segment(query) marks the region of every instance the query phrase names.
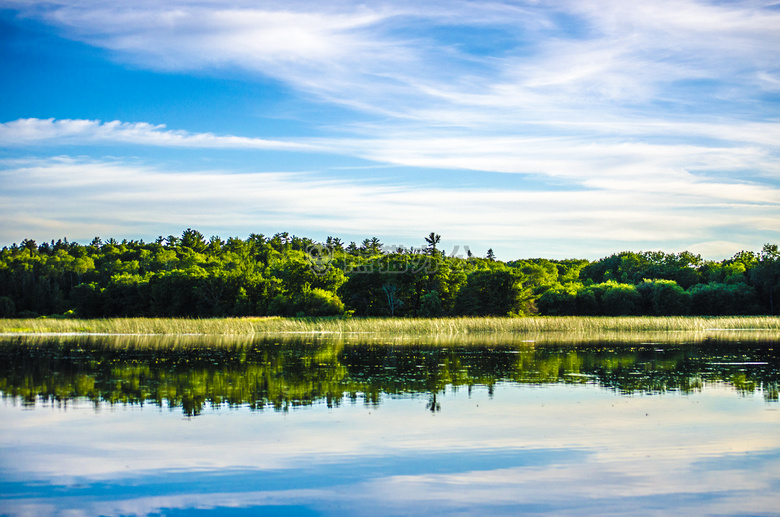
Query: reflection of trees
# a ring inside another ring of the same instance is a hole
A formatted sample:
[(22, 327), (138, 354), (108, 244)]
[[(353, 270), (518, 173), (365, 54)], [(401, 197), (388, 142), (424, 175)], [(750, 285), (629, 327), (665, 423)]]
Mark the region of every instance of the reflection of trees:
[(270, 343), (246, 344), (242, 346), (175, 348), (125, 347), (108, 346), (97, 340), (67, 340), (30, 344), (3, 344), (0, 388), (4, 394), (20, 397), (24, 403), (33, 405), (39, 398), (64, 403), (75, 397), (83, 397), (96, 402), (135, 404), (152, 403), (182, 408), (189, 415), (199, 414), (207, 405), (248, 406), (259, 409), (270, 407), (287, 410), (290, 406), (307, 405), (317, 400), (340, 401), (344, 392), (339, 388), (345, 369), (337, 362), (338, 346), (321, 348), (310, 345), (287, 347)]
[(24, 404), (34, 405), (40, 400), (63, 404), (77, 397), (112, 404), (151, 404), (181, 408), (186, 415), (197, 415), (209, 406), (245, 406), (281, 410), (323, 402), (332, 408), (348, 401), (379, 405), (383, 396), (428, 395), (427, 409), (433, 412), (441, 410), (441, 394), (463, 387), (487, 386), (490, 391), (501, 381), (525, 384), (590, 383), (625, 394), (699, 391), (708, 382), (727, 383), (740, 393), (762, 392), (767, 401), (777, 401), (780, 370), (777, 343), (725, 344), (710, 343), (666, 346), (603, 345), (571, 346), (424, 345), (347, 344), (342, 341), (280, 341), (266, 338), (221, 343), (205, 338), (192, 342), (76, 337), (38, 340), (15, 338), (0, 342), (0, 391), (6, 396), (19, 397)]

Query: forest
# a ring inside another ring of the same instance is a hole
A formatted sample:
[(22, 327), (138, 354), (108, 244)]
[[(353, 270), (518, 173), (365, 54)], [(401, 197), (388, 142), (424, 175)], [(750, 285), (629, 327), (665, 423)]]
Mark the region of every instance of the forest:
[(441, 237), (431, 232), (421, 248), (388, 247), (375, 237), (358, 244), (329, 236), (324, 243), (280, 232), (272, 236), (252, 234), (246, 239), (209, 237), (189, 228), (179, 236), (159, 237), (153, 242), (96, 238), (85, 245), (63, 239), (39, 244), (30, 239), (0, 250), (0, 318), (50, 316), (90, 318), (111, 317), (215, 317), (248, 316), (331, 317), (367, 316), (400, 317), (569, 315), (777, 315), (780, 290), (780, 252), (776, 244), (767, 244), (759, 251), (742, 251), (727, 259), (712, 262), (689, 252), (621, 252), (595, 261), (534, 259), (499, 261), (490, 249), (486, 257), (462, 256), (439, 249)]

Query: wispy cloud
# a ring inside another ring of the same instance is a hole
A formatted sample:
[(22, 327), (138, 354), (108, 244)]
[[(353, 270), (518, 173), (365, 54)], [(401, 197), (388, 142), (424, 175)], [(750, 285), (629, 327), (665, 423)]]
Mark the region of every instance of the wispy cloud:
[[(730, 253), (737, 244), (754, 248), (777, 236), (780, 177), (780, 111), (775, 96), (780, 72), (775, 50), (780, 47), (780, 12), (767, 1), (655, 0), (636, 5), (612, 0), (555, 2), (396, 1), (361, 3), (352, 1), (222, 2), (178, 0), (163, 3), (141, 0), (130, 6), (87, 0), (54, 0), (45, 4), (0, 0), (0, 4), (55, 27), (63, 35), (110, 51), (111, 58), (146, 69), (236, 77), (272, 77), (306, 99), (349, 108), (335, 120), (316, 118), (318, 138), (265, 139), (189, 131), (141, 122), (23, 119), (0, 124), (2, 146), (29, 149), (52, 145), (129, 144), (172, 148), (313, 151), (430, 171), (424, 183), (338, 179), (339, 170), (312, 166), (306, 177), (275, 176), (264, 169), (251, 173), (168, 171), (166, 165), (148, 168), (88, 159), (57, 166), (92, 185), (105, 173), (120, 204), (155, 199), (157, 189), (172, 194), (167, 223), (194, 226), (200, 215), (175, 199), (199, 200), (205, 223), (232, 220), (242, 229), (259, 220), (287, 229), (293, 224), (330, 234), (371, 231), (392, 236), (410, 235), (423, 223), (456, 238), (481, 235), (497, 249), (499, 240), (515, 251), (532, 242), (537, 253), (557, 253), (556, 239), (587, 254), (600, 247), (693, 246)], [(519, 174), (542, 184), (531, 191), (492, 184), (482, 172)], [(476, 171), (470, 188), (447, 181), (444, 170)], [(28, 171), (30, 183), (40, 174), (56, 186), (51, 162), (43, 161)], [(127, 218), (145, 219), (128, 203)]]
[[(173, 70), (221, 70), (234, 67), (276, 77), (299, 89), (359, 109), (403, 117), (431, 116), (431, 102), (444, 114), (454, 109), (491, 105), (512, 111), (525, 120), (524, 110), (583, 109), (594, 115), (606, 106), (617, 109), (625, 102), (632, 108), (661, 99), (674, 105), (689, 104), (712, 115), (706, 100), (689, 91), (668, 88), (682, 81), (716, 80), (715, 94), (752, 98), (761, 87), (770, 86), (780, 70), (775, 50), (780, 44), (780, 12), (756, 1), (714, 3), (691, 0), (627, 4), (609, 0), (590, 2), (559, 2), (553, 7), (530, 2), (374, 2), (370, 4), (347, 1), (313, 4), (309, 2), (231, 2), (134, 2), (131, 7), (90, 1), (56, 1), (41, 5), (5, 0), (4, 4), (58, 26), (66, 35), (116, 52), (119, 57), (143, 66)], [(479, 39), (482, 48), (462, 43)]]
[[(552, 7), (530, 4), (456, 2), (444, 4), (403, 2), (363, 4), (340, 2), (317, 5), (305, 2), (247, 4), (239, 2), (226, 6), (212, 2), (134, 3), (133, 8), (95, 2), (54, 2), (43, 7), (11, 2), (24, 12), (56, 25), (70, 36), (117, 52), (119, 58), (157, 69), (226, 71), (232, 67), (272, 76), (321, 99), (382, 117), (371, 123), (338, 122), (358, 135), (357, 152), (391, 163), (409, 163), (409, 147), (396, 144), (415, 139), (416, 165), (441, 166), (440, 153), (452, 156), (444, 166), (557, 175), (561, 173), (500, 149), (497, 155), (476, 160), (464, 155), (463, 148), (490, 151), (527, 136), (572, 139), (575, 149), (595, 143), (611, 160), (615, 144), (642, 142), (659, 157), (686, 147), (724, 156), (733, 148), (735, 167), (757, 172), (778, 161), (779, 111), (768, 110), (760, 98), (780, 74), (775, 50), (780, 44), (780, 12), (755, 2), (711, 3), (689, 0), (672, 3), (660, 0), (635, 6), (603, 0), (594, 3), (564, 2)], [(214, 147), (303, 148), (305, 144), (167, 130), (160, 126), (114, 122), (29, 120), (12, 122), (3, 135), (10, 144), (26, 138), (113, 140), (156, 145)], [(460, 42), (481, 39), (490, 49), (482, 52)], [(746, 152), (766, 158), (755, 165), (742, 163)], [(700, 169), (696, 158), (675, 164), (676, 168)], [(553, 155), (564, 156), (567, 143), (563, 141)], [(338, 152), (345, 142), (326, 142)], [(666, 139), (662, 146), (650, 139)]]
[(226, 135), (220, 136), (209, 133), (192, 133), (182, 130), (168, 130), (164, 124), (155, 125), (143, 122), (132, 123), (117, 121), (104, 122), (97, 120), (43, 119), (30, 118), (0, 123), (0, 141), (4, 147), (48, 144), (53, 145), (63, 145), (74, 144), (81, 145), (99, 143), (145, 145), (166, 147), (283, 150), (294, 150), (298, 151), (315, 150), (312, 146), (299, 143)]
[[(326, 152), (360, 157), (388, 164), (422, 167), (532, 174), (566, 179), (572, 183), (590, 187), (624, 190), (635, 188), (668, 190), (674, 184), (700, 187), (708, 183), (707, 173), (714, 171), (755, 171), (755, 175), (780, 178), (780, 162), (778, 158), (780, 127), (770, 124), (752, 123), (730, 128), (707, 125), (638, 124), (620, 139), (614, 127), (602, 123), (600, 137), (578, 134), (579, 125), (574, 125), (570, 135), (542, 136), (463, 136), (458, 132), (433, 136), (417, 132), (400, 132), (379, 138), (325, 138), (284, 141), (166, 129), (164, 125), (155, 125), (143, 122), (130, 123), (118, 121), (34, 119), (21, 119), (0, 124), (0, 139), (6, 147), (18, 147), (48, 145), (126, 144), (176, 148), (276, 150)], [(662, 135), (683, 131), (709, 139), (711, 144), (696, 145), (651, 140)], [(755, 184), (756, 202), (777, 202), (771, 191), (763, 191), (761, 184)], [(725, 182), (741, 191), (749, 187), (742, 180), (735, 178)]]
[[(749, 123), (763, 124), (763, 143), (778, 135), (778, 109), (768, 110), (761, 96), (776, 88), (780, 72), (775, 49), (780, 46), (780, 12), (761, 2), (654, 1), (636, 5), (604, 0), (593, 2), (559, 2), (553, 7), (531, 2), (374, 2), (370, 4), (345, 1), (316, 4), (298, 1), (279, 3), (269, 2), (134, 2), (132, 7), (91, 1), (56, 1), (40, 5), (12, 0), (2, 0), (2, 4), (55, 25), (68, 36), (115, 52), (116, 57), (146, 68), (183, 71), (198, 70), (230, 75), (232, 68), (273, 77), (304, 93), (382, 118), (368, 125), (346, 120), (338, 123), (372, 139), (394, 131), (421, 129), (435, 137), (445, 129), (460, 128), (471, 137), (504, 137), (541, 131), (567, 137), (576, 124), (579, 136), (599, 138), (609, 124), (612, 134), (644, 134), (653, 124), (683, 143), (715, 131), (728, 140), (740, 138), (739, 129)], [(723, 128), (737, 128), (737, 134), (729, 137)], [(684, 133), (694, 124), (699, 127), (693, 134)]]
[[(757, 250), (780, 216), (780, 190), (711, 182), (681, 181), (668, 189), (643, 188), (640, 180), (630, 188), (605, 186), (555, 190), (496, 187), (423, 186), (405, 181), (335, 178), (332, 173), (264, 172), (237, 174), (217, 170), (173, 171), (118, 162), (61, 157), (7, 162), (0, 175), (4, 188), (0, 195), (1, 215), (6, 224), (0, 230), (0, 239), (16, 243), (32, 234), (40, 239), (60, 238), (66, 225), (70, 240), (88, 240), (97, 235), (149, 239), (177, 228), (196, 227), (209, 234), (228, 235), (290, 231), (321, 239), (330, 234), (349, 239), (363, 239), (369, 233), (382, 236), (390, 244), (421, 245), (407, 236), (423, 236), (433, 229), (445, 236), (447, 246), (467, 245), (480, 254), (490, 246), (507, 259), (526, 256), (529, 248), (553, 256), (567, 256), (574, 242), (580, 251), (576, 255), (596, 258), (604, 249), (657, 247), (657, 242), (674, 242), (681, 249), (700, 244), (720, 259), (744, 248)], [(737, 242), (715, 245), (725, 230), (733, 227), (750, 228)], [(104, 214), (98, 228), (89, 214)]]

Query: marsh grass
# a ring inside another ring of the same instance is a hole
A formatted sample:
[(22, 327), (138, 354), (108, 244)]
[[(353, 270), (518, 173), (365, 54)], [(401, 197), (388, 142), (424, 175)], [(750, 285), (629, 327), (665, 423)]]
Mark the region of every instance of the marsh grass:
[(261, 317), (198, 319), (150, 318), (72, 319), (39, 318), (35, 319), (0, 319), (0, 334), (98, 334), (121, 335), (221, 335), (244, 336), (263, 334), (320, 334), (345, 335), (362, 334), (387, 337), (400, 336), (477, 336), (489, 334), (520, 335), (574, 334), (580, 335), (687, 332), (702, 333), (727, 333), (731, 331), (757, 331), (776, 338), (780, 336), (780, 316), (756, 317), (539, 317), (517, 318), (482, 318), (476, 317), (419, 319), (411, 318), (295, 318)]
[(450, 348), (477, 346), (500, 348), (527, 349), (546, 346), (604, 346), (620, 348), (661, 348), (669, 346), (685, 346), (693, 344), (736, 345), (777, 343), (780, 337), (777, 331), (736, 330), (732, 331), (676, 331), (672, 332), (654, 331), (641, 332), (605, 331), (584, 333), (574, 332), (515, 333), (489, 332), (466, 334), (391, 334), (354, 333), (348, 334), (308, 333), (262, 333), (250, 335), (228, 334), (121, 334), (55, 334), (29, 333), (10, 336), (0, 334), (0, 344), (8, 343), (37, 345), (54, 343), (69, 344), (77, 343), (86, 348), (96, 345), (113, 347), (121, 350), (133, 349), (187, 350), (202, 349), (244, 349), (270, 345), (296, 347), (301, 346), (331, 349), (360, 346), (393, 348), (411, 346)]

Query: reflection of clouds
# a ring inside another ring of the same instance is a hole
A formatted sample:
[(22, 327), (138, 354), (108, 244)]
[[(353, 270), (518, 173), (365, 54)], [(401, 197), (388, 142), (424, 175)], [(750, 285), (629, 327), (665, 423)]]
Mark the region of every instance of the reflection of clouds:
[[(694, 478), (681, 471), (658, 472), (654, 475), (638, 476), (600, 464), (575, 464), (565, 466), (517, 468), (446, 475), (429, 474), (380, 478), (354, 484), (329, 487), (325, 489), (311, 489), (175, 495), (154, 497), (142, 497), (105, 501), (64, 500), (59, 507), (21, 500), (12, 502), (6, 507), (10, 515), (147, 515), (170, 509), (186, 509), (246, 508), (264, 506), (284, 506), (319, 509), (317, 513), (391, 515), (403, 514), (424, 515), (441, 513), (487, 511), (492, 514), (516, 514), (518, 506), (562, 514), (580, 514), (587, 509), (603, 514), (626, 514), (628, 509), (641, 512), (642, 505), (654, 500), (652, 507), (663, 513), (674, 507), (675, 513), (687, 508), (695, 514), (734, 514), (754, 511), (765, 514), (774, 507), (772, 485), (778, 481), (777, 471), (768, 477), (758, 477), (744, 471), (710, 473)], [(743, 497), (750, 490), (750, 498)]]
[[(698, 514), (717, 513), (732, 514), (744, 511), (742, 496), (747, 490), (757, 498), (743, 503), (764, 512), (775, 507), (771, 493), (772, 484), (778, 480), (777, 472), (768, 478), (758, 479), (749, 472), (715, 472), (694, 478), (686, 471), (677, 470), (661, 471), (650, 471), (644, 474), (618, 469), (612, 464), (590, 463), (542, 468), (518, 468), (481, 472), (470, 472), (452, 475), (401, 476), (369, 482), (354, 492), (364, 494), (361, 503), (370, 507), (375, 504), (380, 515), (386, 509), (415, 508), (415, 512), (421, 514), (439, 511), (455, 511), (461, 508), (496, 507), (519, 505), (551, 511), (556, 514), (570, 513), (582, 515), (587, 508), (601, 515), (612, 514), (643, 513), (639, 504), (651, 497), (659, 513), (668, 513), (673, 508), (676, 514), (687, 505)], [(718, 494), (718, 498), (701, 497), (714, 493)]]
[[(119, 500), (88, 503), (75, 498), (67, 502), (89, 514), (121, 515), (150, 513), (165, 508), (245, 507), (272, 504), (307, 504), (381, 514), (414, 507), (416, 513), (474, 508), (480, 505), (556, 504), (556, 509), (566, 510), (566, 501), (616, 508), (630, 500), (659, 496), (680, 498), (680, 505), (718, 493), (707, 501), (713, 512), (731, 513), (749, 498), (751, 507), (765, 512), (774, 507), (762, 493), (780, 482), (778, 463), (780, 412), (768, 410), (761, 397), (740, 398), (727, 388), (706, 386), (701, 394), (623, 397), (591, 386), (553, 386), (539, 388), (499, 385), (491, 400), (483, 388), (442, 395), (442, 411), (433, 416), (424, 409), (426, 398), (385, 399), (379, 408), (347, 405), (333, 410), (320, 406), (284, 413), (221, 409), (187, 421), (176, 411), (117, 407), (94, 412), (85, 404), (63, 411), (52, 408), (21, 411), (7, 403), (0, 405), (0, 457), (5, 479), (42, 481), (71, 487), (88, 482), (124, 483), (129, 479), (143, 491), (146, 476), (160, 477), (174, 471), (212, 473), (244, 470), (250, 478), (283, 472), (300, 478), (304, 489), (311, 469), (351, 468), (347, 481), (334, 479), (329, 490), (249, 492)], [(467, 461), (473, 452), (559, 450), (544, 465), (475, 470)], [(414, 457), (429, 454), (464, 455), (463, 471), (444, 474), (422, 462), (417, 475), (399, 475), (390, 467), (378, 468), (383, 458)], [(36, 500), (15, 499), (10, 514), (23, 515), (21, 505), (38, 504)], [(375, 472), (376, 479), (364, 478), (361, 472)], [(754, 462), (757, 453), (769, 453), (762, 461)], [(587, 450), (585, 461), (573, 454)], [(578, 461), (562, 461), (569, 454)]]
[(142, 515), (157, 514), (169, 509), (196, 510), (209, 510), (217, 508), (243, 508), (259, 506), (284, 506), (298, 505), (311, 501), (320, 501), (329, 499), (327, 491), (321, 490), (292, 490), (276, 492), (221, 493), (203, 495), (195, 494), (132, 498), (106, 501), (90, 501), (83, 503), (65, 500), (59, 508), (49, 504), (11, 501), (6, 508), (10, 515), (46, 516), (50, 515), (85, 516), (91, 515), (112, 516)]

